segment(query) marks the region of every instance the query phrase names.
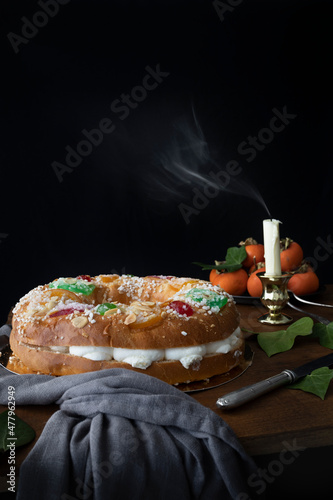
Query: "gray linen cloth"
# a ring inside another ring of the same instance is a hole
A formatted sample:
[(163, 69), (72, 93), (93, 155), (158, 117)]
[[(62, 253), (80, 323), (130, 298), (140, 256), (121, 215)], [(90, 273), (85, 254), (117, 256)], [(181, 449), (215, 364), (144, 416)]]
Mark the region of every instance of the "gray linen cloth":
[(11, 375), (0, 366), (0, 404), (7, 404), (8, 386), (15, 386), (16, 405), (44, 405), (56, 403), (59, 407), (46, 424), (41, 436), (21, 466), (20, 470), (17, 499), (79, 500), (130, 499), (205, 499), (209, 500), (234, 499), (240, 500), (254, 498), (248, 491), (247, 481), (256, 468), (254, 462), (245, 452), (230, 427), (216, 414), (176, 388), (150, 376), (124, 369), (113, 369), (77, 375), (54, 377), (43, 375)]

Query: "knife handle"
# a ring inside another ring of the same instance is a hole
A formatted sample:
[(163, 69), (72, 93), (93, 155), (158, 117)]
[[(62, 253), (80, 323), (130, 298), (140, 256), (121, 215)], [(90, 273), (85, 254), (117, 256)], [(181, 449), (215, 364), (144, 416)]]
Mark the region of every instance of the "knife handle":
[(285, 370), (278, 374), (257, 383), (253, 384), (232, 392), (218, 399), (216, 403), (219, 408), (226, 409), (232, 409), (254, 399), (274, 389), (287, 384), (293, 382), (295, 378), (293, 372), (289, 370)]

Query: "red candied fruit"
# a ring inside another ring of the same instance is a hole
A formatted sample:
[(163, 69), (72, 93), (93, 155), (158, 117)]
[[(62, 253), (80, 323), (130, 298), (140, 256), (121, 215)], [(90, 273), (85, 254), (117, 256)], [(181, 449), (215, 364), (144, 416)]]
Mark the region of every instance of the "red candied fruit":
[(90, 276), (88, 275), (80, 275), (76, 277), (78, 278), (77, 279), (85, 280), (89, 282), (93, 281), (92, 280)]
[(48, 317), (55, 317), (63, 315), (67, 315), (71, 314), (76, 310), (73, 308), (69, 308), (65, 309), (59, 310), (49, 315), (51, 316)]
[(181, 301), (174, 301), (170, 303), (169, 306), (179, 314), (184, 315), (189, 317), (193, 315), (194, 312), (191, 306)]

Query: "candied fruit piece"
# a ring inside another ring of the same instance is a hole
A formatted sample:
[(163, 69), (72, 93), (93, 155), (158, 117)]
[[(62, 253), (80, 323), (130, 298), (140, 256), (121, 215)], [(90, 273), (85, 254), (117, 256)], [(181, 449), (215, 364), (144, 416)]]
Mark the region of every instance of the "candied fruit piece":
[(188, 317), (192, 316), (194, 312), (191, 306), (185, 303), (186, 302), (178, 301), (178, 300), (170, 303), (169, 306), (171, 308), (179, 314), (184, 315)]

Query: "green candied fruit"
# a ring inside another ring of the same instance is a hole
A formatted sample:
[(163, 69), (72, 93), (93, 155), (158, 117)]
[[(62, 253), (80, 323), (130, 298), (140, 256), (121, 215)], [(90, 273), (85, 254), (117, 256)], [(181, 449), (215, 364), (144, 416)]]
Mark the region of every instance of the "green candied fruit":
[(71, 278), (61, 278), (49, 284), (49, 288), (64, 289), (76, 293), (80, 293), (84, 295), (90, 295), (94, 291), (95, 285), (84, 280), (77, 279)]
[(96, 309), (96, 312), (101, 315), (103, 316), (107, 310), (114, 309), (118, 307), (114, 304), (110, 303), (103, 303), (99, 305), (98, 305)]
[(206, 305), (211, 308), (216, 307), (221, 308), (226, 305), (228, 301), (228, 297), (222, 297), (215, 292), (204, 289), (196, 288), (192, 289), (186, 293), (186, 297), (190, 298), (194, 301), (199, 303), (203, 302), (202, 305)]

